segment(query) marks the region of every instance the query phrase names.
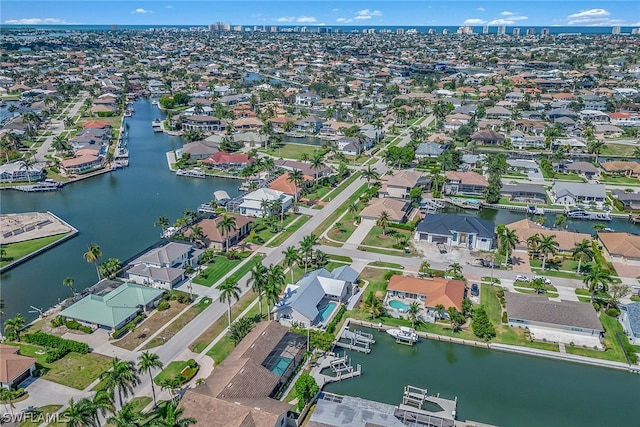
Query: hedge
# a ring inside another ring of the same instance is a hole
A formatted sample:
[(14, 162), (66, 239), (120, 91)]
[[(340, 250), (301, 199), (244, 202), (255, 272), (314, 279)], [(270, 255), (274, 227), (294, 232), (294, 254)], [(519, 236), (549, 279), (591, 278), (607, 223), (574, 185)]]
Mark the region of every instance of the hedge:
[(47, 363), (50, 363), (60, 359), (70, 352), (75, 352), (81, 354), (85, 354), (89, 353), (89, 347), (87, 344), (72, 340), (64, 339), (54, 335), (47, 334), (43, 332), (35, 332), (37, 333), (25, 335), (24, 340), (29, 343), (42, 346), (46, 348), (46, 354), (43, 360)]
[(346, 311), (346, 305), (342, 304), (338, 312), (329, 323), (326, 328), (327, 333), (333, 333), (335, 330), (335, 328), (338, 323), (342, 318), (342, 317)]
[(132, 325), (136, 325), (146, 318), (146, 314), (145, 313), (141, 313), (137, 316), (130, 322), (121, 328), (113, 332), (111, 335), (113, 339), (117, 339), (123, 336), (124, 334), (130, 330), (131, 326)]

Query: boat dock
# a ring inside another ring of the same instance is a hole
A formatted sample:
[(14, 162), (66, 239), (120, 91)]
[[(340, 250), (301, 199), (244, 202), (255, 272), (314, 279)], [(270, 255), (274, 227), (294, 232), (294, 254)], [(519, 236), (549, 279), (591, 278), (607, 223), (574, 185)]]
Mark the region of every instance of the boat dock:
[(352, 330), (347, 327), (345, 327), (334, 344), (334, 346), (362, 352), (369, 354), (371, 351), (371, 345), (375, 343), (375, 341), (372, 334), (356, 330)]
[[(315, 379), (320, 388), (321, 388), (328, 383), (357, 377), (361, 375), (361, 365), (359, 364), (354, 368), (351, 364), (350, 358), (346, 355), (339, 357), (331, 353), (323, 357), (312, 367), (311, 374)], [(327, 375), (322, 373), (322, 370), (330, 369), (333, 375)]]
[(452, 205), (463, 209), (467, 209), (480, 210), (483, 206), (483, 201), (476, 199), (466, 199), (450, 198), (445, 201)]
[[(429, 418), (433, 417), (437, 419), (435, 420), (430, 420), (430, 425), (454, 426), (455, 422), (457, 407), (457, 396), (453, 399), (440, 398), (439, 394), (432, 396), (428, 395), (427, 389), (406, 385), (404, 389), (402, 404), (398, 407), (404, 419), (411, 413), (411, 418), (415, 419), (416, 417), (425, 418)], [(433, 411), (422, 408), (426, 402), (433, 406), (441, 407), (441, 411)], [(432, 422), (437, 420), (436, 423), (431, 424)]]

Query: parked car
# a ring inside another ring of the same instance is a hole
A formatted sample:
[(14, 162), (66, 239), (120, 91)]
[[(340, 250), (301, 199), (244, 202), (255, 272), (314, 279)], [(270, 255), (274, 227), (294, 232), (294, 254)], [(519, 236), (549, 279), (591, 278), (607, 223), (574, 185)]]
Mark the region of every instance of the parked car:
[(531, 280), (531, 279), (524, 275), (517, 275), (516, 274), (515, 281), (526, 282), (530, 282)]
[(474, 283), (471, 286), (471, 295), (474, 296), (478, 296), (479, 294), (479, 289), (478, 284)]
[(543, 276), (535, 276), (534, 279), (539, 279), (543, 280), (543, 283), (548, 285), (551, 284), (551, 280)]

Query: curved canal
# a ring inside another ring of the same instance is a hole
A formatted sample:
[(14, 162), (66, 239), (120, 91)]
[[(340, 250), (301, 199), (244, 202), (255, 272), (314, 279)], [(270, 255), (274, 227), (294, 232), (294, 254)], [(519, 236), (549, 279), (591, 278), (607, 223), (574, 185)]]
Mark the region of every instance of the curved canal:
[(376, 340), (369, 355), (348, 350), (353, 365), (362, 364), (362, 376), (326, 385), (325, 391), (354, 396), (396, 405), (401, 403), (404, 385), (428, 388), (429, 394), (439, 394), (445, 398), (458, 397), (458, 420), (469, 420), (501, 426), (537, 427), (598, 426), (640, 426), (640, 376), (621, 371), (510, 353), (422, 339), (415, 347), (398, 344), (386, 333), (357, 327), (373, 333)]
[(92, 285), (98, 280), (94, 266), (84, 261), (83, 255), (90, 243), (97, 243), (101, 248), (104, 260), (111, 258), (126, 260), (157, 241), (161, 230), (153, 225), (159, 216), (164, 216), (173, 222), (187, 209), (195, 210), (200, 204), (212, 200), (214, 191), (220, 189), (227, 191), (232, 197), (238, 193), (239, 180), (215, 178), (199, 179), (176, 176), (168, 170), (165, 152), (182, 147), (180, 138), (152, 132), (151, 121), (162, 114), (148, 99), (135, 102), (133, 118), (125, 119), (129, 126), (130, 167), (67, 185), (57, 192), (41, 193), (24, 193), (10, 190), (2, 191), (0, 208), (2, 213), (37, 211), (50, 211), (81, 231), (78, 236), (0, 275), (2, 299), (5, 303), (5, 319), (20, 313), (31, 321), (38, 315), (29, 312), (31, 306), (46, 309), (69, 295), (70, 291), (61, 284), (69, 276), (74, 278), (77, 291)]

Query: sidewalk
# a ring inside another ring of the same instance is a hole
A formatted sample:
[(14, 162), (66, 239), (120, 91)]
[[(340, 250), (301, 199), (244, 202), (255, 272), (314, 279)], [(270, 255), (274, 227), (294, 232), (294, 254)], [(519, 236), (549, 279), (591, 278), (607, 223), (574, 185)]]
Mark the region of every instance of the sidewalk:
[(357, 247), (366, 237), (375, 225), (376, 221), (371, 219), (363, 219), (360, 224), (356, 228), (349, 238), (345, 241), (345, 246), (349, 245), (357, 248)]

